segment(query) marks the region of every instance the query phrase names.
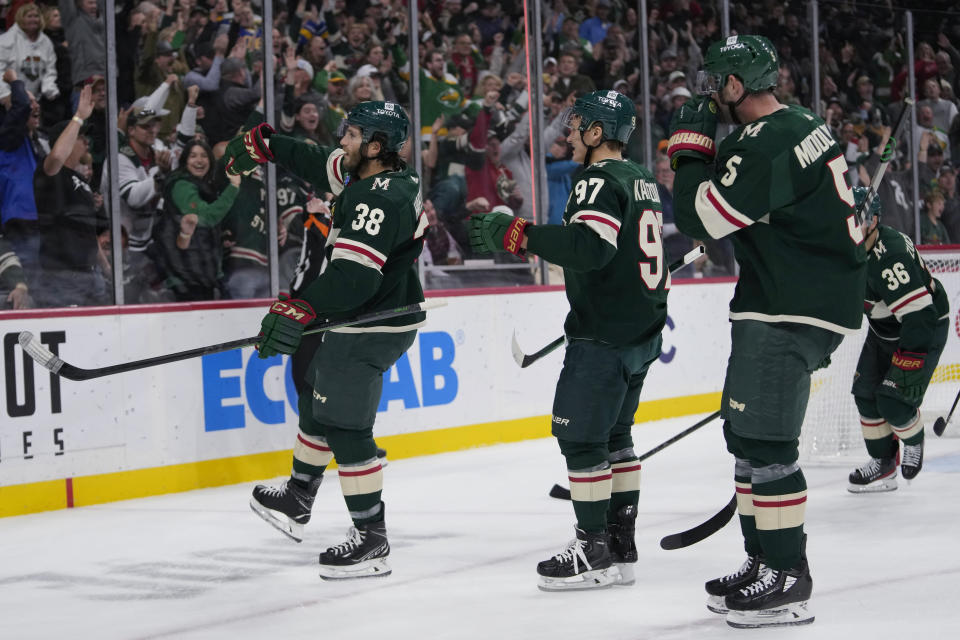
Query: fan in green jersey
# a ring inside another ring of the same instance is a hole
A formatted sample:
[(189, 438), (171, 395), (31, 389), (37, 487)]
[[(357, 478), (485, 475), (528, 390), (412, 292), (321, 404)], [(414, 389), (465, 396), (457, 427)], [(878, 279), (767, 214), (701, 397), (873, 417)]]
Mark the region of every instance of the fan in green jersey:
[[(424, 301), (415, 263), (422, 249), (427, 222), (422, 210), (419, 177), (400, 160), (398, 153), (409, 135), (409, 120), (400, 106), (389, 102), (367, 102), (359, 104), (348, 116), (340, 137), (340, 149), (333, 153), (311, 144), (274, 133), (268, 125), (259, 125), (228, 145), (234, 169), (243, 172), (251, 163), (276, 162), (311, 185), (315, 192), (339, 194), (333, 206), (333, 219), (327, 242), (328, 260), (322, 273), (299, 289), (300, 298), (276, 300), (261, 323), (262, 338), (258, 346), (260, 357), (296, 353), (304, 330), (316, 318), (341, 319)], [(320, 555), (321, 578), (334, 579), (389, 575), (386, 559), (389, 553), (381, 496), (383, 476), (372, 431), (382, 390), (382, 376), (412, 344), (424, 318), (422, 312), (385, 321), (374, 326), (364, 325), (326, 332), (306, 372), (310, 392), (299, 395), (299, 432), (294, 446), (292, 476), (279, 487), (255, 486), (250, 505), (256, 513), (288, 536), (299, 541), (327, 466), (336, 457), (341, 488), (354, 525), (347, 540)], [(345, 188), (344, 171), (351, 175)]]
[[(896, 483), (899, 440), (904, 443), (900, 473), (909, 481), (920, 472), (923, 459), (924, 427), (919, 408), (943, 350), (949, 330), (949, 302), (942, 284), (931, 275), (910, 238), (895, 229), (880, 224), (880, 200), (874, 197), (863, 226), (868, 259), (864, 311), (871, 327), (861, 351), (852, 388), (870, 461), (849, 474), (849, 489), (853, 493), (890, 491), (898, 488)], [(863, 187), (855, 187), (854, 192), (857, 205), (861, 204), (867, 193)]]
[[(844, 336), (860, 329), (866, 272), (862, 233), (855, 218), (853, 193), (845, 177), (848, 167), (824, 120), (804, 108), (780, 104), (774, 94), (779, 68), (776, 50), (763, 36), (732, 36), (711, 45), (705, 57), (705, 68), (699, 75), (699, 96), (689, 99), (672, 117), (668, 154), (675, 172), (674, 209), (678, 230), (697, 239), (730, 237), (741, 273), (730, 306), (732, 345), (721, 402), (727, 448), (736, 458), (734, 473), (741, 527), (749, 560), (739, 572), (706, 583), (710, 610), (727, 614), (727, 622), (736, 628), (811, 623), (814, 615), (807, 608), (813, 585), (804, 549), (805, 478), (798, 465), (798, 439), (809, 394), (810, 375), (836, 348)], [(716, 146), (714, 138), (719, 119), (740, 124)]]
[(659, 357), (670, 280), (661, 240), (662, 212), (655, 180), (647, 169), (621, 156), (635, 125), (635, 108), (631, 100), (614, 91), (597, 91), (578, 98), (573, 108), (567, 140), (573, 147), (573, 160), (587, 164), (575, 183), (563, 216), (563, 225), (533, 226), (504, 212), (473, 216), (470, 225), (470, 244), (476, 252), (507, 251), (520, 255), (529, 251), (563, 268), (570, 310), (564, 326), (568, 344), (553, 403), (552, 431), (566, 460), (576, 521), (576, 538), (566, 550), (539, 564), (540, 589), (555, 591), (634, 583), (632, 564), (638, 559), (634, 539), (641, 469), (633, 449), (631, 430), (643, 382), (650, 365)]

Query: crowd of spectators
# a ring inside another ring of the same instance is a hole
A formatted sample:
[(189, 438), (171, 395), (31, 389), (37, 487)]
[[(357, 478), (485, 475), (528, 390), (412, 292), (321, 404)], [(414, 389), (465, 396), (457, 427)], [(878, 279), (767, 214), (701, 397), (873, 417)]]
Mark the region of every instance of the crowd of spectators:
[[(273, 51), (265, 52), (262, 0), (116, 0), (116, 26), (118, 123), (106, 122), (106, 17), (102, 0), (0, 0), (0, 305), (11, 307), (110, 304), (113, 288), (110, 218), (103, 205), (111, 179), (105, 163), (108, 135), (119, 137), (118, 183), (124, 298), (133, 303), (270, 296), (264, 177), (258, 173), (228, 181), (221, 159), (226, 142), (245, 126), (264, 120), (265, 54), (273, 59), (277, 129), (318, 145), (337, 145), (336, 130), (350, 107), (363, 100), (392, 100), (409, 108), (411, 72), (419, 73), (424, 205), (433, 226), (423, 261), (434, 270), (471, 262), (464, 221), (471, 213), (501, 208), (531, 219), (534, 215), (524, 4), (507, 0), (419, 0), (419, 61), (409, 60), (406, 0), (279, 0), (273, 4)], [(671, 113), (690, 96), (707, 47), (722, 37), (717, 2), (688, 0), (648, 1), (650, 96), (641, 94), (639, 21), (635, 3), (622, 0), (542, 0), (543, 67), (532, 74), (545, 93), (542, 139), (548, 168), (538, 187), (546, 196), (545, 222), (558, 224), (579, 165), (569, 160), (562, 115), (578, 96), (595, 89), (614, 89), (634, 99), (639, 125), (624, 154), (643, 162), (642, 120), (650, 120), (655, 172), (664, 206), (664, 238), (671, 260), (694, 245), (673, 226), (672, 175), (663, 152)], [(812, 43), (806, 2), (733, 2), (731, 31), (769, 36), (782, 57), (778, 99), (820, 109), (845, 153), (852, 183), (867, 183), (877, 163), (908, 82), (902, 12), (879, 3), (820, 2), (819, 78), (813, 80)], [(960, 74), (960, 9), (934, 1), (915, 13), (917, 128), (906, 137), (919, 140), (920, 155), (912, 157), (907, 139), (900, 141), (898, 157), (879, 190), (888, 223), (915, 236), (912, 202), (922, 199), (921, 243), (960, 242), (960, 201), (955, 164), (960, 162), (960, 122), (955, 91)], [(327, 197), (280, 168), (276, 190), (279, 221), (281, 289), (289, 282), (303, 241), (304, 225)], [(694, 277), (736, 274), (729, 241), (708, 243), (707, 256), (684, 272)], [(913, 194), (911, 168), (920, 167), (920, 193)], [(812, 105), (814, 80), (820, 84), (821, 105)]]

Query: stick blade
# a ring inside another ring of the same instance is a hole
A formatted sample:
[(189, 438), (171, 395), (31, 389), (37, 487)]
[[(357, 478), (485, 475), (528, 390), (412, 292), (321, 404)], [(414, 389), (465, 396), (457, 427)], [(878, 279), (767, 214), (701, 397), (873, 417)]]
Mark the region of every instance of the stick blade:
[(18, 341), (22, 349), (35, 361), (40, 365), (54, 373), (58, 373), (64, 362), (55, 355), (45, 346), (29, 331), (22, 331), (18, 336)]
[(933, 427), (934, 432), (938, 437), (942, 436), (946, 426), (946, 422), (943, 417), (938, 417)]
[(706, 521), (686, 531), (666, 536), (660, 540), (660, 547), (665, 550), (674, 550), (684, 548), (697, 543), (712, 535), (724, 527), (732, 518), (736, 511), (736, 494), (723, 509)]
[(513, 357), (516, 363), (523, 369), (528, 364), (524, 364), (526, 357), (519, 344), (517, 338), (516, 330), (514, 330), (512, 335), (511, 348)]
[(562, 486), (558, 484), (554, 484), (549, 493), (550, 497), (562, 500), (571, 500), (571, 494), (569, 489)]

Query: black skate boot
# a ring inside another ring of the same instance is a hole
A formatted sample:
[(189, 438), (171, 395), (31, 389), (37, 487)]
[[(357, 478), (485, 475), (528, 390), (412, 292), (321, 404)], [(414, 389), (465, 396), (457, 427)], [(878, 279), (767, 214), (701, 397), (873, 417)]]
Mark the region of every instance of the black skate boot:
[(725, 597), (754, 582), (759, 573), (766, 570), (762, 555), (748, 555), (747, 559), (736, 572), (705, 582), (705, 588), (708, 594), (707, 608), (714, 613), (726, 614), (728, 610), (725, 601)]
[(314, 499), (323, 477), (316, 477), (307, 482), (290, 477), (278, 487), (255, 485), (250, 502), (252, 510), (274, 527), (297, 542), (301, 542), (303, 538), (303, 527), (309, 520)]
[(556, 591), (581, 590), (610, 587), (615, 581), (618, 571), (613, 562), (608, 543), (608, 532), (588, 533), (576, 527), (576, 538), (570, 542), (565, 550), (549, 559), (539, 563), (537, 569), (540, 579), (538, 586), (542, 591)]
[[(389, 576), (392, 570), (385, 561), (391, 550), (386, 535), (385, 519), (375, 522), (351, 527), (346, 541), (328, 549), (319, 555), (320, 577), (326, 580), (331, 580)], [(384, 515), (385, 506), (381, 502), (381, 515)]]
[(897, 471), (896, 467), (897, 463), (895, 456), (887, 458), (871, 458), (867, 463), (850, 473), (848, 491), (855, 493), (863, 493), (893, 491), (897, 489)]
[(910, 445), (904, 444), (901, 465), (901, 473), (904, 479), (909, 481), (915, 478), (921, 470), (923, 461), (924, 445), (923, 440), (917, 445)]
[(635, 574), (633, 565), (637, 562), (638, 558), (637, 548), (635, 542), (635, 526), (637, 515), (637, 508), (633, 505), (625, 505), (617, 511), (617, 522), (607, 525), (610, 538), (610, 551), (613, 562), (620, 572), (614, 584), (624, 586), (634, 585), (635, 581)]
[(808, 609), (808, 604), (812, 591), (812, 581), (805, 557), (799, 567), (783, 570), (766, 567), (759, 574), (755, 582), (726, 597), (725, 604), (728, 609), (727, 624), (736, 628), (755, 628), (800, 625), (812, 623), (815, 617)]

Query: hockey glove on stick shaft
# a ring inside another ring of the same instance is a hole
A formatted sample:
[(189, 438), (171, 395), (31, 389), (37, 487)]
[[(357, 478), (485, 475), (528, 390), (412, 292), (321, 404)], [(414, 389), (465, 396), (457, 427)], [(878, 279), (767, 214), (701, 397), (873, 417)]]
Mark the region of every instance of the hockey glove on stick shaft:
[(294, 353), (300, 344), (304, 330), (316, 317), (311, 305), (303, 300), (295, 299), (275, 301), (262, 321), (261, 326), (263, 337), (258, 346), (258, 357), (266, 358), (279, 353), (288, 354)]
[(911, 352), (897, 349), (891, 359), (891, 364), (880, 387), (879, 392), (902, 397), (903, 400), (910, 404), (916, 404), (922, 399), (928, 376), (924, 369), (926, 353)]

